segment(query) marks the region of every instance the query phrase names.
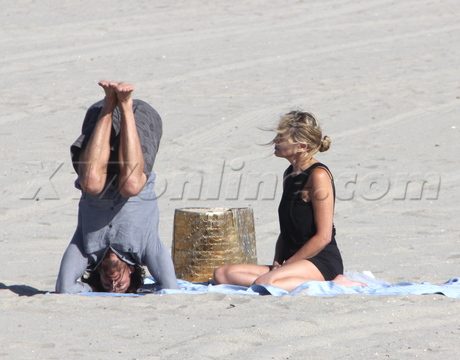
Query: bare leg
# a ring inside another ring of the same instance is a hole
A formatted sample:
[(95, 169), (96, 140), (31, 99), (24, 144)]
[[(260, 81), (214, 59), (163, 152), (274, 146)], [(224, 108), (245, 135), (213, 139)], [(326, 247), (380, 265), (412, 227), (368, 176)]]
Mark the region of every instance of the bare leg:
[(82, 151), (80, 155), (78, 172), (80, 185), (82, 186), (83, 191), (94, 195), (98, 194), (102, 191), (106, 181), (107, 173), (107, 169), (110, 153), (110, 136), (111, 132), (113, 111), (117, 105), (117, 97), (115, 91), (117, 83), (104, 81), (98, 82), (105, 92), (104, 104), (94, 130), (86, 146)]
[[(308, 281), (325, 281), (324, 277), (314, 264), (307, 260), (300, 260), (293, 263), (282, 265), (272, 269), (268, 266), (243, 264), (233, 265), (227, 265), (217, 268), (214, 273), (214, 280), (216, 284), (230, 284), (244, 286), (248, 287), (254, 284), (275, 286), (286, 290), (291, 291), (300, 285)], [(367, 286), (366, 284), (351, 280), (343, 275), (339, 275), (332, 281), (335, 283), (345, 287), (358, 286)]]
[[(258, 278), (255, 282), (256, 284), (260, 284), (276, 286), (284, 289), (290, 292), (300, 285), (308, 281), (325, 281), (324, 277), (314, 264), (307, 260), (300, 260), (293, 263), (281, 265), (281, 266)], [(368, 286), (362, 282), (354, 281), (343, 275), (339, 275), (331, 281), (344, 287), (361, 286)]]
[(122, 116), (121, 120), (119, 158), (119, 168), (120, 166), (119, 183), (120, 193), (126, 197), (136, 196), (143, 188), (147, 180), (147, 178), (143, 171), (144, 167), (144, 159), (135, 121), (133, 110), (133, 102), (131, 95), (134, 89), (133, 85), (121, 82), (115, 87), (118, 103)]
[(300, 260), (288, 264), (284, 264), (261, 276), (254, 281), (254, 284), (267, 285), (276, 286), (290, 292), (300, 285), (308, 281), (324, 281), (324, 277), (314, 264), (307, 260)]
[(239, 264), (229, 265), (222, 266), (218, 268), (214, 271), (214, 280), (215, 284), (229, 284), (249, 287), (253, 284), (256, 279), (270, 271), (270, 267), (263, 265)]
[(367, 284), (361, 282), (355, 281), (354, 281), (350, 279), (344, 275), (339, 275), (333, 279), (332, 282), (345, 287), (360, 286), (367, 286)]

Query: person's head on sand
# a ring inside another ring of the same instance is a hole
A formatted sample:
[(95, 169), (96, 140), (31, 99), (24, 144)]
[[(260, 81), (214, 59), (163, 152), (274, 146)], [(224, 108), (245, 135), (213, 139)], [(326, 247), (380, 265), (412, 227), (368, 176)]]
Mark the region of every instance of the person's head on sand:
[(83, 277), (82, 281), (87, 283), (92, 287), (94, 291), (101, 292), (126, 293), (135, 293), (143, 283), (144, 269), (139, 265), (130, 265), (119, 258), (112, 250), (108, 250), (106, 255), (97, 268), (88, 275)]
[(309, 112), (299, 111), (292, 111), (282, 116), (276, 130), (277, 134), (270, 144), (275, 144), (275, 155), (280, 157), (299, 156), (308, 159), (312, 158), (318, 151), (323, 152), (329, 149), (331, 142), (328, 136), (323, 137), (321, 128), (315, 116)]

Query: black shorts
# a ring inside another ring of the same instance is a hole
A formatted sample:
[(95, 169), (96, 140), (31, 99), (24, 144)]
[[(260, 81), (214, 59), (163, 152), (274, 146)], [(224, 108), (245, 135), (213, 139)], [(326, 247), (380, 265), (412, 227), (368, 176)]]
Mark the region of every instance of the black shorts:
[(324, 254), (324, 251), (314, 257), (306, 260), (311, 262), (316, 266), (323, 276), (326, 281), (330, 281), (334, 279), (338, 275), (343, 274), (343, 263), (339, 253), (339, 257), (335, 254), (328, 253)]

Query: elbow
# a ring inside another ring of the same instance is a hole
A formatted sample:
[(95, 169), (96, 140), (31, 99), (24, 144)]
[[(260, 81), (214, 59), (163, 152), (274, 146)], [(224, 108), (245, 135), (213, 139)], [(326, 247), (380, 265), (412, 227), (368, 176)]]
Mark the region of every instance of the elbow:
[(319, 237), (322, 247), (323, 248), (327, 246), (332, 240), (332, 233), (327, 233), (329, 234), (324, 234)]
[(90, 285), (79, 281), (72, 281), (66, 280), (62, 278), (59, 276), (56, 282), (55, 289), (56, 293), (65, 294), (77, 294), (83, 292), (91, 292), (93, 291)]
[(67, 284), (59, 279), (58, 280), (56, 283), (55, 289), (56, 293), (65, 294), (72, 294), (76, 293), (76, 292), (73, 286), (68, 284)]
[(78, 292), (75, 288), (76, 281), (69, 281), (66, 277), (66, 276), (60, 273), (56, 281), (55, 288), (56, 293), (65, 294), (72, 294)]

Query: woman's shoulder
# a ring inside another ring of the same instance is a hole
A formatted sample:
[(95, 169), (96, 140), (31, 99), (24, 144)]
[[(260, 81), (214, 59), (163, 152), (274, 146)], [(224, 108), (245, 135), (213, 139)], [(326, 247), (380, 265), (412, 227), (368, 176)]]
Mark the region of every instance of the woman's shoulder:
[(331, 174), (331, 172), (329, 168), (323, 163), (319, 161), (316, 161), (308, 168), (304, 171), (312, 173), (319, 169), (324, 170), (319, 172), (324, 172), (324, 171), (330, 174)]
[(313, 181), (332, 180), (333, 178), (332, 174), (328, 167), (324, 164), (320, 162), (317, 162), (312, 165), (309, 169), (309, 173)]

